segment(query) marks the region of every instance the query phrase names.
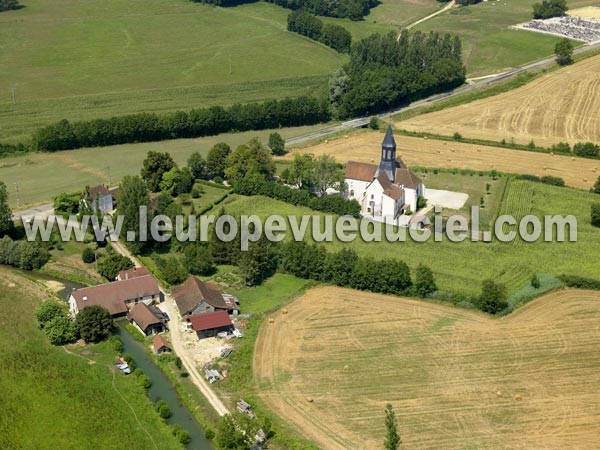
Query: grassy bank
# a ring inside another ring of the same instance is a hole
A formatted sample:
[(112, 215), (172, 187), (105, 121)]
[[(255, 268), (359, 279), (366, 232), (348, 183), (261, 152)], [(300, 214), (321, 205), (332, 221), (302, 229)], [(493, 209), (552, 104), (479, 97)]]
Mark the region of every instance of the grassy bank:
[[(30, 281), (8, 269), (0, 266), (0, 309), (1, 313), (0, 342), (0, 402), (3, 406), (0, 418), (0, 448), (80, 448), (181, 449), (167, 425), (160, 420), (143, 388), (137, 385), (134, 377), (125, 377), (100, 364), (112, 365), (114, 352), (105, 344), (77, 350), (82, 355), (99, 363), (91, 364), (85, 359), (67, 353), (63, 348), (51, 346), (35, 323), (34, 312), (41, 301), (53, 298), (41, 284)], [(139, 420), (132, 414), (132, 408)]]

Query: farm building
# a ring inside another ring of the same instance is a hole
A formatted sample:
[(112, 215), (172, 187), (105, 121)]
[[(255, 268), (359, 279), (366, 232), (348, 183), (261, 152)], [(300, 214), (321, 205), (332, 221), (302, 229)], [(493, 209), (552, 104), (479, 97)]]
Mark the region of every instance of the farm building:
[(396, 154), (396, 144), (391, 127), (388, 128), (382, 143), (381, 159), (379, 165), (350, 161), (346, 164), (345, 180), (348, 187), (348, 198), (357, 200), (361, 206), (361, 215), (380, 221), (394, 222), (407, 211), (416, 211), (418, 207), (418, 198), (425, 196), (425, 187), (421, 180), (407, 168), (405, 164)]
[(110, 313), (112, 317), (118, 317), (125, 316), (131, 307), (137, 303), (142, 302), (148, 305), (161, 302), (162, 300), (162, 295), (157, 282), (152, 276), (148, 275), (139, 277), (73, 290), (69, 298), (69, 306), (71, 313), (77, 314), (83, 309), (88, 306), (98, 305), (103, 307)]
[(187, 321), (191, 326), (192, 330), (196, 332), (199, 338), (202, 338), (214, 336), (220, 332), (226, 331), (227, 332), (232, 331), (234, 327), (229, 315), (226, 311), (217, 311), (213, 312), (209, 312), (187, 316)]
[(93, 212), (97, 212), (98, 208), (102, 213), (107, 213), (116, 209), (116, 195), (118, 191), (118, 188), (109, 188), (103, 185), (98, 185), (85, 191), (83, 195), (83, 199), (86, 204)]
[(153, 306), (149, 306), (142, 302), (141, 302), (134, 305), (128, 313), (127, 318), (140, 332), (147, 336), (160, 333), (166, 330), (162, 313)]
[(163, 336), (157, 335), (153, 338), (153, 343), (152, 348), (154, 353), (157, 354), (161, 354), (169, 352), (172, 350), (168, 342)]
[(117, 280), (123, 280), (149, 275), (151, 275), (151, 273), (147, 268), (142, 266), (143, 267), (136, 267), (131, 269), (120, 271), (117, 276)]
[(227, 294), (223, 294), (217, 286), (211, 283), (205, 283), (195, 277), (191, 276), (181, 285), (174, 289), (172, 293), (182, 318), (191, 315), (219, 311), (224, 311), (230, 314), (236, 315), (239, 311), (237, 299), (233, 296)]

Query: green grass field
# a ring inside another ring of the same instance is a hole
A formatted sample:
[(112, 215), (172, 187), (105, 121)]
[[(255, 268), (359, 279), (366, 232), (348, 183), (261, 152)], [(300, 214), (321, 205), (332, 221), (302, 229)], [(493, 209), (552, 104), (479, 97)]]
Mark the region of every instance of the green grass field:
[[(468, 70), (468, 76), (473, 77), (493, 74), (549, 56), (554, 53), (554, 47), (559, 38), (539, 33), (509, 29), (510, 26), (530, 20), (532, 16), (532, 6), (536, 0), (500, 0), (479, 3), (475, 5), (445, 12), (419, 25), (414, 29), (424, 31), (449, 32), (460, 36), (463, 44), (463, 57)], [(598, 3), (592, 0), (573, 0), (568, 2), (570, 8), (592, 5)]]
[[(53, 197), (62, 192), (73, 192), (83, 190), (86, 185), (93, 186), (100, 183), (116, 185), (124, 175), (139, 174), (145, 157), (148, 151), (169, 152), (178, 164), (185, 165), (190, 154), (197, 152), (205, 155), (216, 142), (225, 142), (233, 148), (257, 136), (266, 144), (270, 133), (275, 130), (264, 130), (219, 135), (195, 139), (187, 139), (148, 143), (119, 145), (108, 147), (82, 149), (52, 153), (33, 153), (0, 159), (0, 180), (6, 183), (9, 191), (9, 200), (12, 208), (16, 208), (15, 182), (19, 184), (20, 208), (52, 201)], [(286, 139), (315, 130), (319, 126), (305, 126), (305, 127), (275, 129)]]
[[(81, 449), (86, 448), (181, 449), (168, 428), (160, 419), (143, 389), (136, 384), (135, 378), (114, 374), (114, 385), (134, 409), (146, 432), (138, 424), (130, 408), (112, 387), (113, 376), (110, 369), (99, 364), (88, 364), (88, 360), (66, 353), (62, 347), (52, 347), (36, 325), (34, 311), (40, 301), (50, 298), (44, 287), (26, 279), (15, 271), (0, 266), (0, 402), (2, 409), (0, 416), (0, 449)], [(101, 363), (112, 364), (113, 353), (106, 344), (94, 347), (87, 356)]]
[[(430, 266), (435, 274), (440, 290), (454, 294), (478, 295), (482, 280), (491, 278), (506, 285), (510, 293), (516, 292), (528, 285), (531, 277), (536, 272), (557, 275), (565, 273), (594, 278), (600, 278), (600, 270), (595, 257), (600, 251), (600, 231), (592, 227), (590, 221), (590, 205), (597, 200), (595, 194), (569, 188), (559, 188), (537, 183), (515, 180), (508, 185), (505, 201), (500, 209), (500, 214), (509, 214), (518, 205), (519, 211), (527, 211), (542, 219), (545, 214), (575, 215), (578, 222), (578, 241), (574, 243), (543, 242), (527, 243), (522, 242), (508, 243), (493, 242), (489, 243), (465, 241), (459, 244), (445, 240), (439, 243), (431, 241), (420, 243), (409, 241), (401, 243), (377, 242), (366, 243), (358, 239), (351, 243), (331, 242), (328, 247), (339, 250), (344, 246), (352, 248), (361, 255), (377, 258), (398, 258), (404, 260), (413, 270), (421, 263)], [(317, 214), (313, 211), (266, 198), (233, 197), (229, 203), (225, 202), (225, 211), (237, 214), (256, 214), (262, 217), (274, 214), (288, 215)], [(532, 196), (522, 196), (523, 188), (532, 191)], [(460, 186), (456, 184), (453, 190), (460, 190)]]
[[(344, 57), (327, 47), (285, 30), (288, 10), (264, 2), (232, 8), (217, 8), (193, 3), (187, 0), (105, 0), (101, 2), (84, 2), (73, 0), (26, 0), (23, 10), (4, 12), (0, 17), (0, 106), (0, 141), (26, 140), (34, 128), (64, 118), (75, 120), (118, 115), (142, 111), (169, 111), (218, 104), (222, 105), (319, 92), (326, 87), (328, 75), (344, 63)], [(10, 90), (16, 88), (17, 103), (13, 105)]]

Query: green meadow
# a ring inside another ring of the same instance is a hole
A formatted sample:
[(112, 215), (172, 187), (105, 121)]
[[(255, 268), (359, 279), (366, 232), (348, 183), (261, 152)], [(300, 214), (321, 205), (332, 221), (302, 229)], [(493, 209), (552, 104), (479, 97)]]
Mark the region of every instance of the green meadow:
[(18, 183), (21, 209), (34, 205), (51, 202), (54, 196), (62, 192), (75, 192), (100, 183), (114, 185), (118, 184), (123, 176), (139, 174), (148, 151), (169, 152), (179, 165), (185, 165), (190, 154), (197, 152), (206, 155), (212, 146), (219, 142), (225, 142), (233, 148), (257, 136), (266, 144), (270, 133), (277, 130), (285, 139), (313, 131), (320, 126), (299, 127), (225, 134), (201, 138), (174, 140), (159, 142), (120, 145), (98, 148), (88, 148), (50, 153), (35, 152), (0, 159), (0, 179), (8, 186), (10, 207), (16, 210), (16, 198), (15, 183)]
[[(468, 76), (473, 77), (493, 74), (550, 56), (554, 53), (554, 47), (559, 38), (539, 33), (511, 29), (510, 27), (532, 19), (532, 6), (536, 0), (499, 0), (484, 2), (467, 7), (463, 7), (445, 12), (415, 27), (416, 30), (433, 31), (444, 33), (448, 32), (461, 36), (463, 47), (463, 58), (467, 68)], [(594, 0), (569, 0), (569, 8), (574, 8), (597, 4)]]
[[(499, 214), (515, 214), (518, 221), (523, 215), (532, 214), (543, 220), (545, 214), (573, 215), (578, 219), (578, 242), (542, 242), (526, 243), (522, 241), (503, 243), (496, 241), (490, 243), (465, 241), (460, 243), (451, 242), (446, 238), (441, 242), (428, 241), (420, 244), (409, 239), (405, 242), (367, 242), (357, 239), (351, 243), (332, 242), (322, 244), (333, 250), (338, 250), (345, 246), (353, 249), (362, 255), (377, 258), (396, 258), (405, 261), (413, 271), (421, 263), (430, 267), (434, 271), (439, 289), (452, 295), (479, 295), (482, 280), (490, 278), (505, 284), (510, 294), (517, 293), (527, 286), (532, 275), (538, 273), (553, 275), (570, 274), (593, 278), (600, 278), (600, 269), (596, 258), (600, 251), (600, 230), (591, 226), (590, 215), (590, 206), (596, 200), (596, 194), (570, 188), (562, 188), (519, 180), (511, 180), (499, 208)], [(222, 204), (228, 214), (255, 214), (263, 217), (274, 214), (286, 215), (320, 214), (306, 208), (298, 207), (267, 198), (243, 197), (232, 196)], [(452, 190), (460, 191), (460, 177), (455, 183)]]
[(169, 428), (159, 417), (143, 388), (137, 385), (135, 377), (126, 377), (101, 364), (111, 365), (114, 354), (106, 343), (86, 349), (79, 349), (78, 353), (99, 363), (90, 365), (87, 359), (68, 353), (61, 347), (52, 347), (36, 324), (34, 312), (41, 301), (52, 298), (42, 285), (24, 278), (20, 273), (0, 266), (0, 403), (2, 410), (0, 417), (0, 448), (5, 449), (165, 449), (183, 449), (173, 436)]
[[(160, 112), (214, 105), (223, 105), (321, 92), (326, 88), (328, 75), (344, 63), (345, 58), (329, 48), (286, 30), (288, 10), (264, 2), (232, 8), (218, 8), (194, 3), (188, 0), (106, 0), (94, 2), (71, 0), (26, 0), (24, 9), (1, 13), (0, 19), (0, 141), (23, 141), (40, 125), (65, 118), (72, 120), (114, 116), (143, 111)], [(9, 88), (16, 88), (16, 104), (13, 104)]]

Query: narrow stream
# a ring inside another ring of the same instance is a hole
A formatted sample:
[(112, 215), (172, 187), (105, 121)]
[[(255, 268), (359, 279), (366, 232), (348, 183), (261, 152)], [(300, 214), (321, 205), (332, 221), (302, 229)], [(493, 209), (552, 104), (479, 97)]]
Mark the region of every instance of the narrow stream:
[[(205, 438), (205, 432), (188, 408), (181, 402), (178, 394), (170, 380), (154, 362), (146, 350), (143, 343), (136, 341), (125, 328), (127, 321), (123, 319), (116, 322), (118, 326), (116, 333), (122, 337), (124, 352), (132, 355), (137, 365), (152, 381), (152, 385), (148, 392), (149, 398), (154, 402), (162, 399), (169, 407), (172, 414), (167, 421), (170, 425), (178, 424), (190, 433), (191, 441), (186, 448), (190, 450), (213, 450), (214, 446)], [(71, 291), (86, 286), (84, 285), (63, 280), (37, 273), (27, 272), (27, 276), (41, 280), (56, 281), (64, 285), (64, 288), (57, 292), (60, 297), (67, 301)]]
[(132, 355), (137, 365), (152, 381), (152, 385), (148, 391), (148, 395), (153, 402), (163, 400), (170, 408), (172, 415), (167, 421), (170, 424), (178, 424), (183, 428), (189, 432), (192, 439), (187, 448), (197, 450), (209, 450), (214, 448), (207, 440), (203, 429), (184, 404), (180, 401), (179, 396), (172, 384), (170, 380), (154, 362), (151, 357), (147, 353), (143, 343), (135, 340), (125, 328), (126, 320), (118, 320), (117, 334), (121, 336), (123, 342), (124, 352)]

